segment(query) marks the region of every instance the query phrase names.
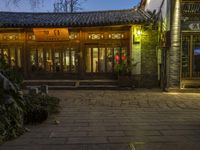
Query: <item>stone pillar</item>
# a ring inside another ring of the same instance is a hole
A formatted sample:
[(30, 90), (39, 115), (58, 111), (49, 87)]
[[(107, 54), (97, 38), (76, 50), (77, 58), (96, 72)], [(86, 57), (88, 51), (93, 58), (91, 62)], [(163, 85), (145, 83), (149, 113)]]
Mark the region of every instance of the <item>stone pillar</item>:
[(180, 58), (181, 50), (181, 18), (181, 0), (172, 0), (171, 9), (172, 9), (171, 14), (171, 44), (168, 55), (168, 74), (167, 87), (169, 90), (172, 89), (179, 89), (180, 87), (180, 62), (181, 56)]

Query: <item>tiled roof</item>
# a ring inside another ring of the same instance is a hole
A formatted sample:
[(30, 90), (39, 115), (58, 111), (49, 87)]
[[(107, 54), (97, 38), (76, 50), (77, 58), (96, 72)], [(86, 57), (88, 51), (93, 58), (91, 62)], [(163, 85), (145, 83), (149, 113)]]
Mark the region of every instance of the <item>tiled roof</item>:
[(64, 13), (36, 13), (14, 12), (0, 12), (0, 27), (82, 27), (97, 26), (114, 25), (131, 24), (136, 23), (140, 23), (144, 22), (148, 20), (148, 16), (144, 11), (135, 9), (129, 9), (125, 10), (121, 10), (101, 11), (86, 12)]

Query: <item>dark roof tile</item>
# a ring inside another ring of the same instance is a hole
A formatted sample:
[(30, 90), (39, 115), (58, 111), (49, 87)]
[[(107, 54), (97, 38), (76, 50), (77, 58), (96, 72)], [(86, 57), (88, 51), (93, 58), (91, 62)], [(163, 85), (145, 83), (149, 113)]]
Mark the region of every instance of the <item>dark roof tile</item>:
[(111, 25), (118, 25), (136, 23), (140, 23), (144, 22), (148, 20), (148, 16), (144, 11), (135, 9), (126, 9), (128, 10), (124, 10), (102, 11), (85, 12), (67, 13), (36, 13), (14, 12), (0, 12), (0, 27), (8, 27), (12, 26), (19, 27), (25, 27), (29, 26), (34, 27), (55, 27), (53, 26), (60, 27), (75, 27), (90, 26)]

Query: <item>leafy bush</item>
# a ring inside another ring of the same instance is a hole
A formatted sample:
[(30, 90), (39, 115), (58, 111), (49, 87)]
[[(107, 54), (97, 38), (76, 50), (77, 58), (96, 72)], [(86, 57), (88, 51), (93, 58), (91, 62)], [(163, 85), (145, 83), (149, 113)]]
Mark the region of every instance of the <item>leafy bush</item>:
[(28, 124), (40, 123), (47, 119), (48, 115), (50, 114), (59, 112), (59, 104), (60, 100), (58, 98), (47, 96), (49, 95), (36, 94), (34, 95), (27, 95), (25, 96), (26, 108), (24, 117), (24, 121), (27, 125)]
[(0, 57), (1, 58), (0, 61), (0, 72), (6, 76), (12, 83), (19, 87), (21, 84), (23, 80), (23, 76), (20, 72), (22, 71), (21, 68), (16, 68), (18, 67), (12, 68), (7, 64), (6, 65), (6, 61)]
[[(0, 78), (0, 144), (4, 142), (5, 141), (15, 138), (25, 132), (24, 125), (24, 123), (40, 123), (45, 120), (46, 120), (49, 114), (55, 113), (59, 111), (59, 99), (54, 97), (51, 97), (47, 95), (37, 94), (39, 95), (25, 95), (23, 98), (22, 95), (17, 91), (12, 89), (8, 90), (9, 89), (4, 89), (3, 83), (3, 79)], [(0, 62), (0, 73), (1, 73), (9, 79), (15, 87), (19, 90), (22, 82), (22, 76), (19, 72), (19, 69), (10, 68), (1, 57)]]
[(14, 91), (4, 91), (3, 88), (1, 88), (0, 93), (0, 143), (2, 143), (2, 142), (10, 139), (15, 138), (20, 135), (24, 133), (23, 120), (24, 105), (23, 101), (18, 94), (13, 92)]

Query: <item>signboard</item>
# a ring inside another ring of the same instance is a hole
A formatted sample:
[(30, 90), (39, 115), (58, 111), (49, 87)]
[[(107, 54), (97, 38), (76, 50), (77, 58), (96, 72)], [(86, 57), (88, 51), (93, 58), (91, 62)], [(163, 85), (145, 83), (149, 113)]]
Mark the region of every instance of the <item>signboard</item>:
[(200, 23), (193, 23), (189, 24), (189, 29), (192, 30), (200, 30)]
[(195, 31), (200, 31), (200, 22), (185, 22), (184, 24), (183, 22), (182, 29), (182, 30), (186, 30)]
[(66, 28), (34, 28), (33, 31), (37, 42), (38, 41), (62, 41), (69, 40), (69, 36), (68, 29)]

